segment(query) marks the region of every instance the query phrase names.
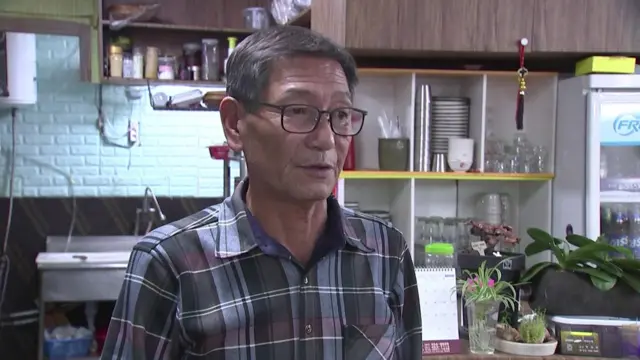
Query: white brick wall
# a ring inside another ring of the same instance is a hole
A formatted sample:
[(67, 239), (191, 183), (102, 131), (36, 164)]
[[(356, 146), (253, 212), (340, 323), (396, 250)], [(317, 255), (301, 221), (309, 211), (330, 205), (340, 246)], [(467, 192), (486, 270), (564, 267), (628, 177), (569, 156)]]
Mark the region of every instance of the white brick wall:
[[(20, 110), (16, 130), (17, 135), (15, 195), (25, 197), (108, 196), (142, 196), (145, 186), (151, 186), (157, 196), (190, 196), (209, 197), (222, 195), (222, 164), (209, 158), (206, 146), (224, 141), (218, 112), (169, 112), (153, 111), (146, 96), (141, 100), (127, 101), (123, 87), (103, 87), (103, 107), (106, 117), (112, 125), (109, 129), (110, 136), (115, 137), (125, 133), (130, 118), (139, 121), (141, 146), (131, 150), (101, 144), (96, 124), (97, 113), (96, 102), (97, 85), (79, 82), (79, 68), (78, 39), (73, 37), (49, 36), (38, 36), (38, 105)], [(0, 110), (0, 196), (8, 196), (8, 158), (11, 142), (11, 122), (8, 110)], [(117, 141), (126, 144), (126, 138)]]

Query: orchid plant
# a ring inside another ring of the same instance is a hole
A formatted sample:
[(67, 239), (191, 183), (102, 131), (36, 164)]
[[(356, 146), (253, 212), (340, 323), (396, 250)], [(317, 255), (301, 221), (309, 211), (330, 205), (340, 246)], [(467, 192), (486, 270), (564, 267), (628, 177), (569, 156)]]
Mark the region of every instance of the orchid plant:
[(486, 261), (483, 261), (477, 272), (472, 272), (468, 270), (463, 270), (464, 278), (457, 280), (456, 290), (460, 292), (468, 305), (472, 303), (491, 302), (497, 302), (502, 304), (511, 309), (515, 309), (516, 303), (516, 291), (514, 285), (506, 281), (501, 280), (501, 272), (498, 268), (506, 259), (499, 263), (494, 267), (486, 268)]
[(515, 246), (520, 242), (520, 238), (515, 233), (512, 227), (504, 224), (500, 225), (488, 224), (490, 223), (475, 221), (471, 221), (467, 224), (471, 226), (469, 234), (480, 237), (481, 240), (484, 241), (487, 247), (484, 254), (479, 255), (487, 255), (492, 253), (497, 245), (501, 243), (507, 246)]

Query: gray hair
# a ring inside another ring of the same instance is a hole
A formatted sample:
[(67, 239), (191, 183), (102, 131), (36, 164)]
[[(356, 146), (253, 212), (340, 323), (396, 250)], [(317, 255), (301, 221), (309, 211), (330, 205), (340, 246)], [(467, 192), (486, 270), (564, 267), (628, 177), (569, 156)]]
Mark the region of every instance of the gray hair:
[(267, 87), (270, 79), (270, 72), (273, 62), (279, 59), (298, 56), (308, 56), (335, 60), (341, 65), (347, 80), (350, 92), (353, 93), (358, 81), (355, 60), (346, 50), (324, 36), (305, 28), (294, 26), (277, 26), (255, 32), (239, 43), (227, 62), (226, 87), (228, 95), (238, 100), (250, 111), (255, 110), (259, 103), (263, 92)]

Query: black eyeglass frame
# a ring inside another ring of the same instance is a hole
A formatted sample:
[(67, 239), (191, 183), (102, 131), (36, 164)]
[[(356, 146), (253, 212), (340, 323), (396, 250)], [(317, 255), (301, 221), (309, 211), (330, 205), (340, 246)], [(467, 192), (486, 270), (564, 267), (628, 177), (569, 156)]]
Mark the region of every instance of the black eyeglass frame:
[[(365, 118), (368, 112), (364, 110), (352, 107), (340, 107), (329, 110), (323, 110), (312, 105), (304, 104), (296, 104), (278, 105), (260, 102), (259, 105), (269, 108), (279, 110), (280, 114), (281, 126), (284, 131), (295, 134), (305, 134), (312, 133), (317, 127), (323, 115), (327, 113), (330, 126), (333, 133), (340, 136), (356, 136), (361, 132), (363, 127)], [(291, 131), (285, 128), (284, 123), (284, 115), (287, 108), (296, 107), (302, 106), (317, 110), (318, 114), (315, 120), (314, 126), (308, 131)], [(362, 120), (358, 129), (355, 133), (346, 135), (347, 134), (342, 134), (336, 131), (333, 125), (332, 118), (332, 114), (338, 111), (347, 109), (351, 111), (356, 111), (362, 113)]]

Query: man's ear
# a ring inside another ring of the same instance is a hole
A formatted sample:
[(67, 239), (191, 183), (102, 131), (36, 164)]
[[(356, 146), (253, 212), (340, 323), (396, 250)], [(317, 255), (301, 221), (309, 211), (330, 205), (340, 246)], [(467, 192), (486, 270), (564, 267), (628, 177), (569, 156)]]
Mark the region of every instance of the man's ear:
[(225, 136), (229, 147), (233, 150), (238, 152), (243, 150), (243, 145), (238, 128), (238, 124), (245, 115), (245, 112), (243, 107), (235, 98), (226, 96), (228, 97), (223, 98), (219, 107), (219, 111)]

